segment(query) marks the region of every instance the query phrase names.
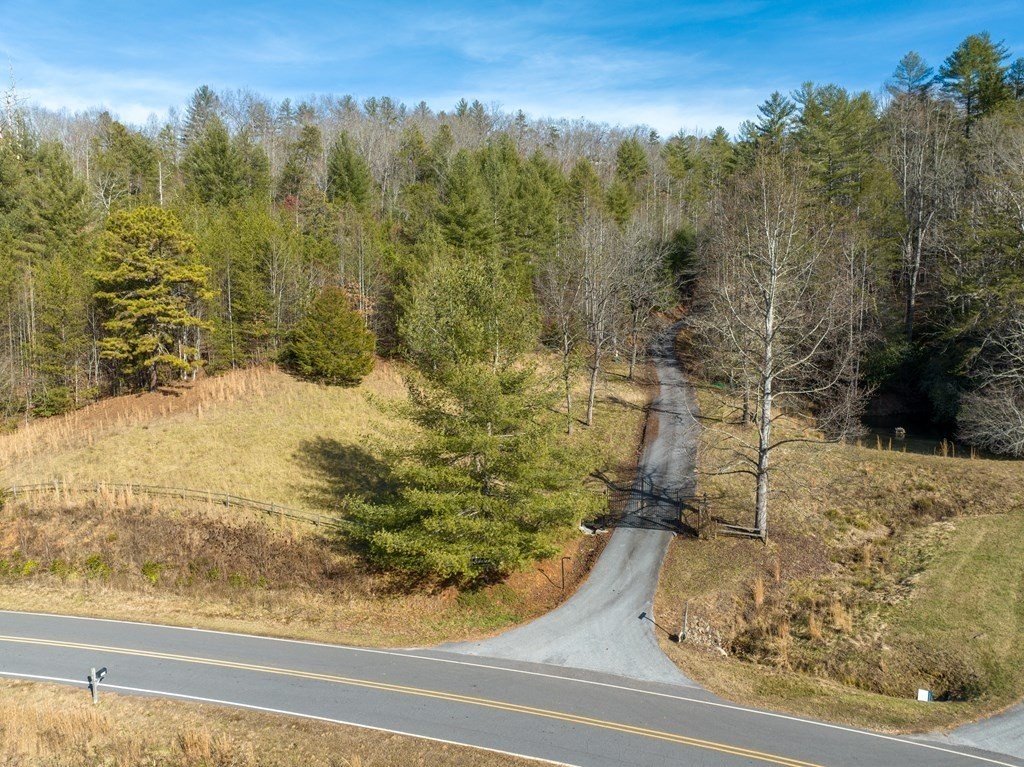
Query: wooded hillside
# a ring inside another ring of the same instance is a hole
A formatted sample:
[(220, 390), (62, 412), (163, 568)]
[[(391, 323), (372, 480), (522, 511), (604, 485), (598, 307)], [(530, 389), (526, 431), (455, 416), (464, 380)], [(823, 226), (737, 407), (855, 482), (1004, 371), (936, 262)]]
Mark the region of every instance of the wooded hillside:
[[(7, 419), (60, 413), (108, 393), (156, 386), (163, 381), (277, 359), (314, 301), (327, 288), (339, 288), (375, 335), (380, 353), (405, 355), (434, 377), (468, 364), (507, 369), (517, 355), (542, 341), (561, 355), (565, 382), (583, 365), (597, 378), (608, 354), (634, 358), (643, 349), (651, 311), (677, 302), (673, 289), (685, 288), (707, 321), (708, 371), (714, 379), (755, 394), (762, 386), (747, 335), (757, 336), (756, 290), (776, 267), (789, 270), (779, 295), (787, 355), (806, 364), (783, 368), (784, 390), (810, 397), (826, 429), (841, 431), (857, 420), (867, 391), (880, 388), (921, 406), (919, 415), (954, 425), (975, 444), (1018, 456), (1024, 451), (1024, 62), (985, 34), (971, 35), (936, 69), (909, 52), (877, 95), (809, 82), (792, 94), (773, 93), (737, 134), (659, 136), (645, 128), (611, 128), (582, 121), (539, 121), (462, 101), (448, 112), (376, 98), (327, 97), (277, 104), (257, 94), (197, 88), (185, 111), (143, 126), (123, 125), (105, 112), (53, 113), (24, 104), (0, 116), (0, 413)], [(789, 254), (766, 272), (746, 257), (767, 247)]]

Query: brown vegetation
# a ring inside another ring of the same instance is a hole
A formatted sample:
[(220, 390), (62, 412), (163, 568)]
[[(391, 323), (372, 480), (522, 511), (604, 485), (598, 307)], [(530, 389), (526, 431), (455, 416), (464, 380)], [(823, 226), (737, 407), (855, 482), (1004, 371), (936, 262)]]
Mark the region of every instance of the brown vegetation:
[[(420, 644), (478, 635), (531, 618), (562, 600), (559, 561), (540, 563), (533, 572), (516, 574), (505, 583), (462, 594), (452, 589), (410, 590), (402, 579), (366, 568), (360, 559), (337, 541), (320, 537), (300, 523), (280, 523), (215, 507), (185, 506), (169, 501), (133, 500), (119, 495), (113, 504), (99, 497), (60, 500), (41, 495), (26, 501), (8, 502), (0, 511), (0, 605), (8, 609), (41, 610), (200, 626), (355, 644)], [(576, 537), (565, 543), (565, 553), (573, 558), (566, 575), (569, 594), (590, 568), (600, 540)]]
[[(487, 588), (467, 593), (433, 586), (412, 588), (402, 579), (367, 567), (336, 533), (232, 507), (103, 491), (86, 495), (46, 494), (6, 502), (0, 509), (0, 603), (4, 608), (64, 612), (225, 629), (346, 643), (381, 645), (423, 644), (482, 635), (539, 615), (565, 598), (586, 575), (603, 539), (567, 535), (560, 554), (569, 555), (564, 592), (558, 556)], [(166, 391), (101, 401), (75, 415), (30, 423), (0, 439), (0, 450), (13, 458), (0, 478), (1, 483), (74, 479), (181, 484), (298, 506), (324, 513), (338, 513), (348, 495), (371, 498), (387, 492), (390, 479), (387, 452), (414, 432), (399, 411), (405, 388), (395, 366), (381, 363), (359, 389), (336, 389), (300, 382), (274, 370), (241, 371)], [(625, 496), (614, 488), (627, 486), (635, 463), (645, 390), (613, 375), (601, 390), (599, 423), (572, 438), (600, 466), (602, 479), (584, 479), (594, 492), (607, 494), (611, 508)]]
[(473, 767), (504, 767), (527, 764), (527, 760), (480, 750), (328, 723), (211, 706), (105, 694), (97, 707), (92, 705), (86, 691), (23, 682), (1, 682), (0, 691), (0, 763), (9, 767), (83, 767), (94, 765), (117, 767), (385, 767), (432, 764)]
[[(666, 563), (658, 603), (661, 620), (674, 624), (682, 599), (690, 602), (689, 646), (667, 648), (690, 674), (722, 693), (757, 703), (881, 727), (922, 727), (967, 718), (1014, 703), (1024, 688), (1019, 652), (1010, 639), (1021, 631), (1010, 605), (1021, 596), (1024, 547), (1005, 544), (1003, 557), (986, 556), (976, 539), (992, 547), (1002, 529), (1011, 539), (1024, 524), (1024, 481), (1018, 465), (1008, 462), (922, 456), (841, 445), (792, 445), (776, 477), (777, 522), (767, 544), (720, 535), (712, 541), (677, 538)], [(729, 522), (748, 516), (753, 488), (743, 475), (704, 475), (699, 480), (716, 518)], [(724, 429), (741, 428), (719, 424), (706, 432), (701, 465), (711, 471)], [(918, 688), (931, 689), (943, 707), (920, 708), (912, 701)], [(968, 597), (964, 570), (974, 573), (981, 582)], [(705, 412), (714, 415), (713, 402), (704, 397)]]

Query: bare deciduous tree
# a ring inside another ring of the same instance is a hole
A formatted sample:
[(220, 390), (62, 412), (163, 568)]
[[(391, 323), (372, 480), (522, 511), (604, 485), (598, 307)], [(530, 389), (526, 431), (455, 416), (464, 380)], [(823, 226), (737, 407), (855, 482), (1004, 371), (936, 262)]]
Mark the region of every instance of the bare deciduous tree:
[(584, 275), (580, 249), (559, 244), (550, 256), (541, 264), (537, 280), (537, 297), (544, 319), (546, 341), (558, 349), (560, 361), (560, 376), (563, 384), (566, 409), (566, 433), (572, 435), (574, 421), (572, 392), (574, 375), (579, 366), (580, 346), (586, 337), (582, 314), (583, 282)]
[(738, 180), (724, 202), (706, 257), (706, 278), (702, 291), (702, 310), (695, 321), (711, 368), (731, 378), (733, 383), (756, 394), (757, 442), (729, 432), (735, 448), (734, 461), (722, 472), (751, 474), (756, 484), (754, 525), (751, 532), (764, 540), (767, 536), (770, 475), (774, 450), (787, 443), (809, 439), (802, 437), (775, 438), (772, 428), (781, 414), (779, 399), (822, 398), (848, 381), (856, 336), (849, 332), (850, 303), (854, 290), (847, 265), (836, 255), (843, 250), (833, 240), (833, 225), (815, 220), (807, 207), (799, 175), (779, 158), (767, 155), (759, 159), (752, 171)]
[(951, 207), (960, 182), (960, 167), (956, 153), (959, 136), (955, 111), (951, 104), (933, 99), (926, 93), (897, 93), (884, 116), (888, 126), (888, 159), (900, 193), (904, 225), (901, 236), (904, 295), (904, 333), (908, 343), (913, 341), (919, 290), (926, 259), (942, 222)]
[(987, 342), (993, 350), (980, 372), (981, 388), (963, 397), (959, 419), (959, 437), (965, 441), (994, 453), (1024, 458), (1024, 314), (1017, 314)]
[(624, 329), (629, 351), (629, 379), (633, 381), (635, 368), (640, 355), (648, 343), (651, 324), (654, 319), (656, 310), (672, 304), (674, 297), (673, 285), (666, 265), (668, 243), (658, 236), (651, 218), (646, 216), (642, 218), (635, 217), (623, 234), (623, 258), (624, 262), (621, 309), (623, 315)]
[(575, 246), (579, 248), (582, 273), (582, 314), (590, 349), (590, 378), (586, 424), (592, 425), (598, 377), (606, 355), (614, 339), (623, 293), (625, 265), (621, 250), (622, 236), (617, 227), (600, 212), (590, 211), (579, 229)]

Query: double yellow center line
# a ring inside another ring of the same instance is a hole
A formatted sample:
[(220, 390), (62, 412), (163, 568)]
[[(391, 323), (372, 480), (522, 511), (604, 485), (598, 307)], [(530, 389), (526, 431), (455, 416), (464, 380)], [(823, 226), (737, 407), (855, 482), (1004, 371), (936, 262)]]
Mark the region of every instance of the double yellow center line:
[(539, 717), (639, 736), (789, 767), (820, 767), (820, 765), (740, 747), (647, 728), (562, 712), (490, 699), (361, 679), (269, 666), (185, 655), (71, 642), (0, 635), (0, 641), (108, 653), (293, 677), (420, 697)]

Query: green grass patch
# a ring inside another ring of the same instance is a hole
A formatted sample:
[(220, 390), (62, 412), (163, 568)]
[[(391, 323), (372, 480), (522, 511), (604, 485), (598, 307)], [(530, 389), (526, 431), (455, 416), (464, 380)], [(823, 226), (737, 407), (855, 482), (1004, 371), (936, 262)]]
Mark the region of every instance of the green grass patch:
[[(966, 722), (1016, 703), (1024, 693), (1024, 650), (1018, 644), (1024, 624), (1024, 474), (1019, 463), (916, 455), (839, 445), (795, 445), (782, 455), (773, 478), (768, 544), (739, 538), (675, 539), (664, 567), (656, 605), (659, 619), (673, 626), (687, 600), (691, 618), (687, 647), (665, 646), (688, 674), (722, 695), (754, 705), (881, 729), (920, 730)], [(745, 428), (730, 424), (718, 391), (701, 394), (704, 413), (727, 417), (702, 436), (700, 491), (707, 492), (714, 516), (732, 523), (751, 523), (754, 487), (744, 476), (712, 474), (729, 450), (728, 432)], [(780, 424), (779, 435), (798, 433), (806, 425), (795, 419)], [(931, 689), (938, 702), (923, 705), (915, 700), (917, 688)]]
[[(946, 659), (953, 655), (956, 660), (942, 668), (927, 669), (935, 679), (942, 680), (955, 671), (963, 678), (956, 679), (949, 697), (982, 698), (997, 708), (1015, 702), (1024, 692), (1024, 596), (1024, 509), (1007, 514), (959, 519), (918, 579), (912, 597), (889, 611), (890, 635), (901, 638), (901, 646), (894, 648), (893, 653), (913, 651), (925, 658)], [(932, 680), (926, 677), (923, 686)]]

